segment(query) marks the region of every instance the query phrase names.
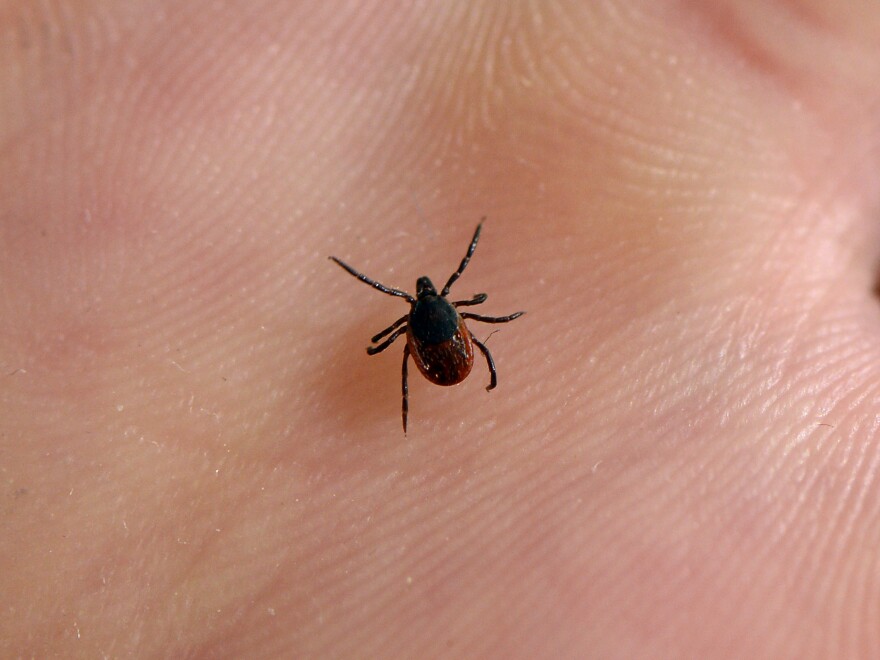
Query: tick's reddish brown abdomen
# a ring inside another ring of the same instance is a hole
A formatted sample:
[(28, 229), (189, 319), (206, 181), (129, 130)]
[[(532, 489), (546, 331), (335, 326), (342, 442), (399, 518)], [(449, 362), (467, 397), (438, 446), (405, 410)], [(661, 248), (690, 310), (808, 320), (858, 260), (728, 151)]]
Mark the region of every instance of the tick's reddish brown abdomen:
[(430, 381), (436, 384), (446, 386), (454, 385), (464, 380), (468, 376), (472, 369), (474, 361), (474, 349), (471, 335), (463, 320), (459, 316), (457, 329), (450, 338), (438, 343), (430, 343), (419, 339), (413, 334), (412, 325), (407, 328), (407, 338), (413, 358), (420, 372)]

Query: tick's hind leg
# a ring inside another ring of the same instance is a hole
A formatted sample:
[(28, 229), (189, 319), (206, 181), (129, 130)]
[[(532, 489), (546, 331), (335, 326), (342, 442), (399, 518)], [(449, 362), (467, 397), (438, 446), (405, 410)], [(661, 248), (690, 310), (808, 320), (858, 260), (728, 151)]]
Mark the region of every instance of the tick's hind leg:
[(472, 336), (473, 341), (485, 356), (490, 372), (490, 384), (485, 388), (489, 392), (497, 386), (497, 373), (493, 358), (487, 347), (479, 340), (475, 337)]
[(407, 344), (404, 349), (403, 355), (402, 372), (402, 417), (403, 429), (406, 436), (407, 429), (408, 403), (407, 363), (410, 353), (409, 344)]

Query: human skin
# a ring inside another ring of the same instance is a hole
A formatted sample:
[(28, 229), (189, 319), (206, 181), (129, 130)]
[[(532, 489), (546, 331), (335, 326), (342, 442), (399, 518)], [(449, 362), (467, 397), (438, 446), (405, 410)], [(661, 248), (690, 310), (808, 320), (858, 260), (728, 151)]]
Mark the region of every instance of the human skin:
[[(875, 290), (880, 240), (880, 5), (874, 0), (713, 0), (508, 3), (48, 2), (6, 0), (0, 11), (0, 657), (858, 657), (880, 648), (880, 318)], [(366, 356), (367, 339), (407, 311), (405, 303), (367, 288), (326, 259), (331, 253), (389, 285), (413, 290), (418, 275), (445, 282), (485, 214), (483, 238), (453, 297), (489, 292), (480, 314), (529, 313), (507, 326), (470, 325), (495, 354), (500, 386), (489, 394), (484, 362), (456, 388), (433, 387), (410, 365), (409, 433), (400, 424), (401, 341), (377, 357)]]

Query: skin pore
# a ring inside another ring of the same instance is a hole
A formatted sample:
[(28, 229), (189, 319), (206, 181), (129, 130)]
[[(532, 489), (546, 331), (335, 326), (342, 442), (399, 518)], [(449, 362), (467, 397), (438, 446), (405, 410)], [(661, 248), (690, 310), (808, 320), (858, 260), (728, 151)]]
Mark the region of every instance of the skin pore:
[[(880, 604), (880, 327), (877, 301), (880, 132), (880, 7), (875, 0), (630, 0), (494, 3), (57, 1), (0, 4), (0, 657), (856, 657), (877, 648)], [(493, 352), (500, 382), (490, 394), (482, 367), (454, 388), (435, 387), (410, 370), (408, 436), (400, 428), (400, 351), (367, 357), (368, 339), (406, 311), (405, 302), (367, 289), (326, 259), (335, 254), (387, 285), (410, 290), (420, 275), (444, 282), (481, 216), (488, 216), (475, 258), (454, 288), (461, 300), (488, 291), (480, 314), (529, 313), (511, 325), (472, 328)]]

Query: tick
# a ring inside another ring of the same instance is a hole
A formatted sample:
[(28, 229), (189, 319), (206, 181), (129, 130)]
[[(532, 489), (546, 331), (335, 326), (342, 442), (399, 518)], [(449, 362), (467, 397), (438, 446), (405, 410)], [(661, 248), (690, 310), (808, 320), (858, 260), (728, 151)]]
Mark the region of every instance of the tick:
[(354, 277), (384, 293), (405, 299), (411, 305), (408, 313), (371, 338), (372, 345), (366, 349), (370, 356), (386, 350), (405, 332), (407, 341), (403, 351), (402, 378), (402, 421), (405, 434), (407, 429), (408, 397), (407, 365), (410, 355), (424, 377), (436, 385), (449, 386), (462, 382), (471, 372), (474, 362), (474, 344), (481, 351), (486, 360), (490, 374), (490, 382), (485, 390), (490, 391), (497, 386), (497, 374), (494, 361), (487, 347), (471, 333), (465, 323), (466, 319), (487, 323), (506, 323), (522, 316), (523, 311), (500, 317), (484, 316), (468, 312), (460, 312), (457, 308), (478, 305), (486, 301), (487, 293), (476, 294), (471, 299), (450, 302), (447, 297), (452, 286), (463, 273), (475, 251), (482, 229), (482, 221), (476, 229), (467, 251), (458, 268), (449, 278), (442, 290), (438, 293), (431, 280), (425, 275), (417, 279), (415, 296), (401, 290), (385, 286), (361, 273), (334, 256), (329, 257)]

